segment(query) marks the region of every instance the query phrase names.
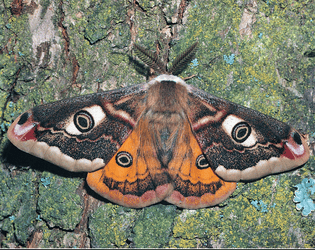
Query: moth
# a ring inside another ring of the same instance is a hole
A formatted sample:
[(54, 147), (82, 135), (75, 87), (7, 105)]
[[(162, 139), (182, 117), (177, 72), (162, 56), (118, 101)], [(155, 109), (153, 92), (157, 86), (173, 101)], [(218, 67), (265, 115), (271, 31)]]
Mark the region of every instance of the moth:
[(290, 170), (302, 165), (309, 159), (309, 149), (305, 138), (298, 131), (286, 124), (256, 111), (214, 96), (185, 83), (182, 79), (176, 76), (194, 56), (197, 44), (194, 44), (178, 57), (170, 70), (152, 53), (136, 45), (139, 57), (152, 68), (163, 73), (152, 80), (146, 83), (109, 91), (66, 99), (35, 107), (20, 115), (10, 127), (7, 134), (10, 141), (21, 150), (46, 160), (70, 171), (87, 171), (87, 184), (97, 193), (111, 201), (127, 207), (141, 208), (164, 200), (180, 207), (194, 209), (215, 205), (225, 200), (235, 190), (237, 180), (253, 180), (272, 174)]

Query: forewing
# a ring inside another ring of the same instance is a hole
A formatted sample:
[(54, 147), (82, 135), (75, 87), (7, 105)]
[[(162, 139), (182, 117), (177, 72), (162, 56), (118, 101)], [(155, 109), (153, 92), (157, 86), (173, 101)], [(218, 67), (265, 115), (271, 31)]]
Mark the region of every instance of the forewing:
[(293, 128), (286, 124), (256, 111), (216, 97), (190, 86), (189, 97), (189, 117), (193, 131), (200, 146), (215, 173), (225, 180), (232, 181), (256, 179), (270, 174), (277, 173), (293, 169), (304, 164), (309, 158), (309, 149), (305, 138)]
[(53, 163), (70, 171), (92, 171), (100, 168), (109, 162), (119, 148), (128, 137), (144, 109), (143, 103), (146, 95), (146, 85), (136, 85), (131, 87), (127, 87), (122, 89), (88, 95), (67, 99), (39, 106), (27, 111), (19, 116), (10, 127), (7, 134), (10, 141), (21, 150)]

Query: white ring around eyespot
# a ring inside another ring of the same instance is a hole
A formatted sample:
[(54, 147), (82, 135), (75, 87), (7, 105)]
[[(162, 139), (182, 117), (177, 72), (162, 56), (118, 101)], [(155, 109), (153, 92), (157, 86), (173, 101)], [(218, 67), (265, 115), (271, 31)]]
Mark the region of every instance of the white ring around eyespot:
[[(246, 122), (246, 121), (234, 115), (230, 115), (226, 117), (222, 124), (222, 127), (229, 137), (236, 143), (238, 143), (233, 139), (232, 134), (233, 129), (235, 126), (237, 124), (241, 122)], [(251, 133), (247, 139), (243, 142), (238, 144), (244, 145), (242, 146), (249, 147), (254, 146), (257, 141), (256, 138), (256, 134), (254, 130), (255, 129), (251, 129)]]
[[(81, 109), (79, 111), (83, 110), (89, 113), (92, 117), (94, 121), (94, 127), (98, 125), (103, 121), (106, 116), (106, 115), (102, 108), (98, 105), (93, 105), (93, 106)], [(70, 118), (67, 126), (65, 129), (69, 134), (74, 135), (79, 135), (83, 134), (83, 133), (79, 131), (76, 127), (74, 123), (74, 115), (76, 114), (73, 114)]]

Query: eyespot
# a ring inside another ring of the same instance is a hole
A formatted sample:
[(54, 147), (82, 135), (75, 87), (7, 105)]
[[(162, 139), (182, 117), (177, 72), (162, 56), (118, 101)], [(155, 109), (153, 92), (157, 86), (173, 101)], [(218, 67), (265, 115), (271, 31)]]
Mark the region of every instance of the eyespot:
[(222, 123), (222, 128), (225, 133), (230, 137), (233, 142), (238, 143), (245, 147), (253, 147), (257, 142), (257, 135), (255, 129), (250, 126), (246, 121), (239, 117), (235, 115), (231, 114), (232, 115), (228, 115)]
[(198, 156), (196, 160), (196, 167), (199, 169), (205, 169), (209, 167), (210, 166), (207, 160), (203, 154), (202, 154)]
[(74, 123), (76, 127), (79, 131), (83, 133), (86, 132), (90, 131), (94, 126), (94, 121), (92, 116), (89, 112), (82, 110), (78, 112), (74, 115)]
[(25, 114), (22, 114), (17, 124), (20, 125), (22, 125), (27, 121), (31, 114), (27, 112), (23, 113)]
[(250, 136), (251, 132), (251, 127), (245, 122), (240, 122), (233, 127), (232, 132), (232, 137), (236, 142), (241, 143), (242, 143)]
[(302, 141), (300, 136), (299, 133), (298, 133), (294, 131), (291, 135), (292, 136), (294, 141), (299, 145), (302, 145)]
[(127, 152), (122, 151), (117, 154), (115, 159), (117, 164), (122, 167), (126, 168), (131, 166), (133, 162), (133, 159), (131, 155)]
[(75, 135), (80, 135), (89, 131), (102, 123), (106, 118), (106, 114), (101, 106), (97, 105), (92, 105), (94, 106), (86, 107), (82, 109), (63, 121), (61, 121), (65, 124), (61, 124), (61, 126), (65, 126), (65, 131), (70, 135), (77, 136)]

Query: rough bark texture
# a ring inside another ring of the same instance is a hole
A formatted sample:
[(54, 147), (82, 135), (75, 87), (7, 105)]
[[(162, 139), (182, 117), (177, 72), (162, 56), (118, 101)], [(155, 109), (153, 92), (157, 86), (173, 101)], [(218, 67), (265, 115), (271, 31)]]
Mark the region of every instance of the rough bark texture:
[[(279, 1), (181, 0), (137, 0), (89, 0), (54, 0), (1, 0), (0, 5), (0, 132), (2, 162), (0, 170), (0, 237), (1, 247), (194, 247), (202, 248), (221, 247), (315, 247), (315, 211), (303, 217), (293, 201), (296, 186), (305, 178), (314, 179), (315, 161), (313, 156), (303, 168), (295, 171), (265, 178), (257, 182), (239, 183), (234, 195), (221, 205), (211, 208), (192, 210), (179, 209), (174, 206), (164, 203), (141, 209), (129, 209), (111, 203), (94, 194), (85, 184), (85, 174), (74, 174), (19, 151), (7, 141), (6, 134), (7, 128), (17, 115), (33, 106), (73, 96), (121, 87), (146, 81), (130, 58), (132, 46), (135, 42), (160, 53), (164, 59), (172, 61), (178, 53), (198, 40), (199, 48), (195, 59), (181, 75), (189, 83), (216, 95), (257, 110), (293, 125), (309, 136), (312, 151), (314, 152), (315, 130), (315, 68), (314, 64), (315, 50), (315, 1)], [(310, 198), (315, 201), (314, 192), (309, 192)]]

